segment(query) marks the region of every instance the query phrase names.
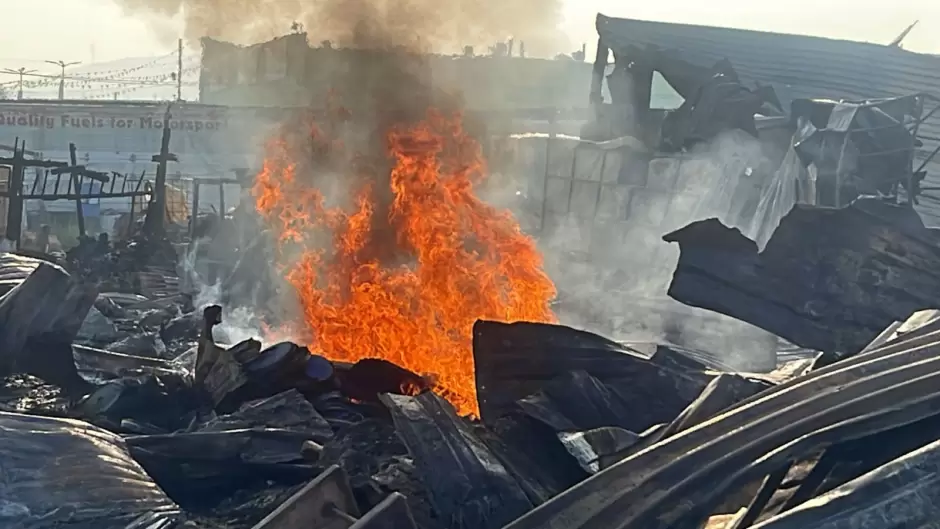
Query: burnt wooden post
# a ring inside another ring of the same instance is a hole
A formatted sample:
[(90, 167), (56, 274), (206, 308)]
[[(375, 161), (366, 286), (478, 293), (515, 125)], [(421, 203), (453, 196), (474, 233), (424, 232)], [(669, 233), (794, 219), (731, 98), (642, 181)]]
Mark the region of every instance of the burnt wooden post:
[[(26, 168), (50, 168), (54, 170), (60, 170), (68, 165), (67, 163), (44, 160), (25, 160), (26, 143), (18, 144), (14, 149), (12, 158), (6, 158), (0, 157), (0, 164), (11, 165), (9, 188), (2, 196), (6, 196), (9, 201), (7, 216), (6, 238), (16, 243), (18, 249), (22, 230), (22, 220), (24, 201), (27, 197), (23, 191), (24, 176)], [(28, 198), (36, 198), (29, 194)]]
[[(70, 172), (70, 181), (77, 197), (75, 201), (76, 205), (76, 216), (78, 225), (79, 237), (79, 241), (85, 234), (85, 220), (81, 198), (82, 190), (81, 182), (78, 178), (75, 172)], [(69, 143), (70, 163), (72, 167), (77, 166), (77, 146), (73, 143)]]
[[(144, 187), (144, 195), (133, 195), (131, 203), (128, 222), (126, 232), (124, 236), (129, 239), (133, 234), (133, 230), (136, 224), (135, 215), (135, 206), (138, 198), (141, 198), (150, 192), (151, 187), (149, 182)], [(144, 182), (145, 171), (143, 170), (135, 188), (135, 192), (139, 192), (141, 187)]]
[(220, 179), (218, 183), (219, 188), (220, 206), (220, 220), (224, 221), (226, 214), (225, 186), (224, 181)]
[(170, 123), (171, 115), (170, 110), (172, 106), (168, 106), (165, 114), (160, 153), (152, 157), (152, 161), (158, 163), (155, 181), (154, 200), (152, 205), (156, 210), (155, 215), (150, 215), (151, 211), (148, 211), (146, 227), (150, 235), (161, 237), (165, 234), (166, 204), (166, 178), (168, 161), (178, 162), (177, 156), (169, 151), (171, 135)]
[(193, 187), (192, 202), (190, 220), (190, 239), (195, 241), (195, 236), (198, 216), (200, 197), (200, 184), (199, 180), (195, 179), (193, 181)]
[[(105, 173), (88, 169), (83, 165), (77, 165), (77, 148), (74, 143), (69, 143), (70, 155), (70, 165), (53, 169), (50, 173), (57, 177), (53, 194), (50, 199), (57, 199), (61, 198), (75, 201), (79, 235), (80, 238), (85, 235), (85, 221), (82, 200), (92, 197), (92, 193), (85, 195), (82, 191), (82, 185), (86, 176), (93, 180), (103, 183), (111, 182), (111, 177)], [(67, 193), (63, 196), (58, 189), (62, 174), (68, 174), (70, 178)], [(43, 193), (45, 188), (44, 184)]]
[(5, 237), (9, 240), (14, 242), (17, 249), (19, 248), (21, 238), (23, 205), (22, 191), (25, 167), (25, 160), (24, 153), (26, 145), (24, 141), (18, 150), (15, 145), (12, 159), (6, 160), (0, 159), (0, 163), (6, 162), (11, 164), (11, 170), (9, 179), (8, 194), (8, 204), (6, 232)]

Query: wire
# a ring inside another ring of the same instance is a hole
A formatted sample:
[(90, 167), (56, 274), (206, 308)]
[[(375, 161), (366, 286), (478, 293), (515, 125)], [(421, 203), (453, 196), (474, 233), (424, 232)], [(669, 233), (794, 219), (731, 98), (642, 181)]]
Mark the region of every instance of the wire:
[[(43, 79), (39, 81), (31, 81), (23, 83), (23, 87), (30, 89), (54, 86), (62, 80), (82, 83), (93, 82), (115, 84), (127, 83), (132, 85), (141, 84), (151, 84), (155, 86), (161, 85), (176, 74), (178, 51), (173, 51), (128, 68), (117, 68), (87, 72), (72, 73), (63, 77), (61, 74), (45, 74), (31, 73), (23, 76)], [(143, 77), (129, 77), (132, 73), (155, 66), (158, 62), (173, 58), (173, 63), (167, 64), (165, 68), (172, 68), (172, 72)], [(199, 57), (191, 55), (184, 59), (187, 64), (199, 63)], [(0, 86), (15, 86), (20, 82), (17, 80), (0, 82)], [(192, 66), (183, 70), (192, 70)], [(4, 72), (0, 72), (0, 74), (11, 74)]]

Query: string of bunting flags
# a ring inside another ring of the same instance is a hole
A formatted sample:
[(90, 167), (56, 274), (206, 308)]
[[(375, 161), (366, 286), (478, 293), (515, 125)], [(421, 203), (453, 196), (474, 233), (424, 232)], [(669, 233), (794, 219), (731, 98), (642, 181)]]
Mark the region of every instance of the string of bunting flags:
[[(158, 85), (171, 81), (175, 82), (176, 68), (176, 58), (171, 56), (160, 56), (135, 67), (66, 74), (65, 79), (67, 88), (90, 88), (92, 83), (99, 84), (124, 85), (128, 84), (135, 85), (153, 84)], [(61, 76), (52, 74), (33, 74), (25, 74), (25, 77), (39, 78), (23, 81), (23, 89), (33, 89), (58, 86)], [(170, 70), (151, 75), (130, 77), (131, 75), (156, 66), (169, 58), (173, 58), (172, 62), (168, 62), (165, 67)], [(198, 58), (192, 56), (186, 61), (191, 64), (183, 69), (184, 75), (198, 69)], [(18, 86), (18, 80), (13, 80), (1, 83), (0, 86)]]

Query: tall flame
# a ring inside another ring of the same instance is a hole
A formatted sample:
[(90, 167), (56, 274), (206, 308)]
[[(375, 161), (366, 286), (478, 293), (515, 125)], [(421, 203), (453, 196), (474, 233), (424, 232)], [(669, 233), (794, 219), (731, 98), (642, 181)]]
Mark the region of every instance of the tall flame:
[(392, 169), (379, 170), (359, 162), (344, 175), (354, 190), (351, 209), (326, 205), (324, 174), (334, 173), (345, 146), (315, 125), (308, 125), (309, 135), (280, 134), (267, 145), (264, 167), (256, 178), (254, 192), (258, 211), (279, 237), (285, 276), (298, 293), (309, 347), (333, 360), (354, 361), (363, 358), (384, 358), (418, 373), (435, 375), (438, 388), (463, 414), (477, 414), (471, 330), (476, 319), (553, 322), (550, 303), (557, 291), (542, 267), (542, 256), (509, 212), (493, 209), (473, 193), (487, 172), (479, 144), (463, 130), (461, 118), (430, 110), (425, 120), (415, 125), (393, 127), (386, 133), (384, 149)]

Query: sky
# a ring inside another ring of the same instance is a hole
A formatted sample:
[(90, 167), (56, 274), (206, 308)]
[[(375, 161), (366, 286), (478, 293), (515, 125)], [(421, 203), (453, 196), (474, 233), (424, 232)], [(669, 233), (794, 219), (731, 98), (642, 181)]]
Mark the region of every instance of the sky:
[[(596, 13), (640, 19), (733, 27), (885, 43), (889, 42), (915, 20), (921, 21), (905, 41), (905, 49), (940, 54), (940, 3), (936, 0), (895, 0), (891, 2), (867, 3), (845, 0), (791, 0), (787, 3), (728, 0), (655, 0), (644, 3), (622, 0), (566, 0), (566, 18), (562, 27), (574, 43), (587, 42), (590, 50), (596, 38), (593, 22)], [(146, 20), (126, 15), (110, 0), (0, 0), (6, 23), (0, 35), (0, 68), (25, 68), (48, 72), (55, 69), (44, 60), (81, 61), (85, 64), (129, 57), (145, 57), (171, 53), (175, 48), (174, 39), (181, 33), (179, 28), (164, 24), (157, 26)]]

